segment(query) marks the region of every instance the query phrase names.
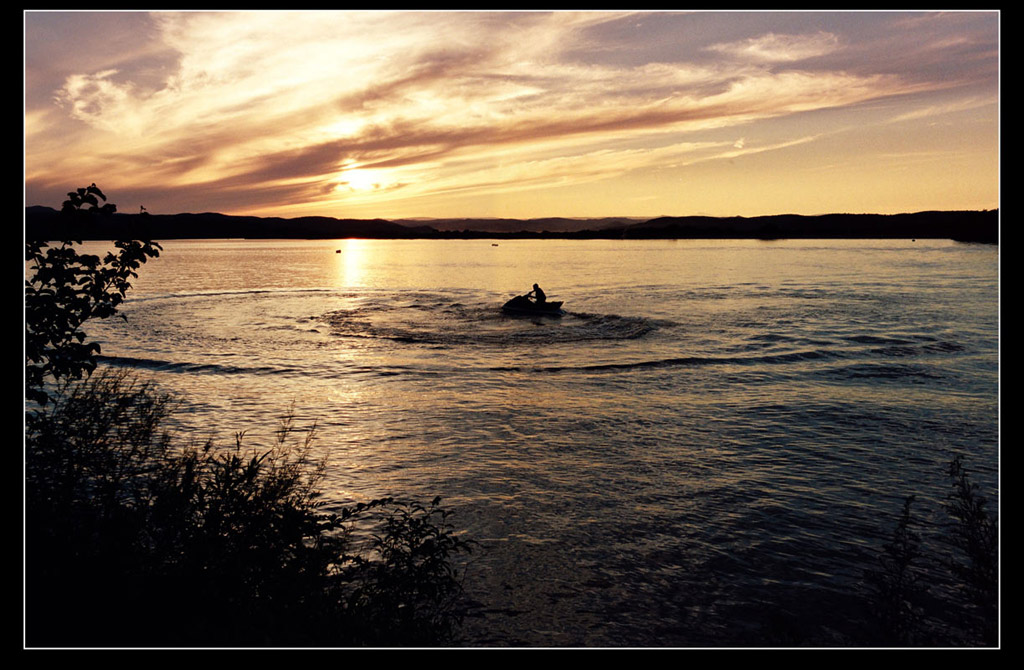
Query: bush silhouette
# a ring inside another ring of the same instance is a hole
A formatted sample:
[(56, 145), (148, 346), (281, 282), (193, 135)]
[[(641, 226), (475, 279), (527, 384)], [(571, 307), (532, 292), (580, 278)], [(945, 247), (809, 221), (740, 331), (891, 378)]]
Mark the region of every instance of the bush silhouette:
[[(953, 548), (955, 552), (948, 558), (936, 559), (923, 550), (919, 525), (910, 512), (915, 496), (905, 498), (901, 515), (889, 541), (884, 544), (879, 554), (877, 567), (866, 571), (870, 602), (876, 629), (866, 642), (886, 646), (996, 646), (998, 642), (998, 520), (988, 512), (986, 500), (978, 495), (976, 485), (970, 481), (961, 456), (957, 455), (950, 462), (948, 472), (952, 487), (946, 503), (946, 511), (951, 522), (939, 538), (940, 542)], [(925, 574), (939, 577), (943, 585), (930, 583)]]
[[(98, 345), (86, 342), (83, 323), (116, 314), (140, 265), (158, 254), (161, 246), (151, 241), (121, 240), (105, 259), (78, 253), (73, 239), (50, 248), (45, 241), (29, 240), (25, 248), (32, 275), (26, 279), (26, 398), (36, 404), (26, 411), (25, 456), (26, 641), (31, 646), (421, 646), (451, 643), (460, 620), (461, 579), (452, 562), (456, 554), (469, 551), (472, 544), (457, 535), (437, 499), (427, 506), (385, 498), (325, 514), (317, 487), (326, 465), (312, 458), (313, 429), (301, 433), (286, 419), (270, 449), (248, 449), (240, 433), (232, 449), (180, 440), (162, 427), (175, 406), (172, 398), (126, 372), (95, 371)], [(83, 220), (115, 211), (94, 185), (70, 193), (63, 212)], [(374, 530), (368, 544), (354, 541), (352, 530), (357, 524)]]
[[(179, 448), (161, 426), (174, 401), (122, 372), (100, 372), (53, 401), (32, 425), (28, 440), (26, 525), (27, 555), (28, 641), (42, 646), (392, 646), (445, 644), (453, 641), (460, 618), (461, 581), (451, 559), (471, 546), (457, 535), (435, 499), (429, 507), (381, 499), (330, 514), (322, 512), (317, 485), (325, 465), (311, 458), (312, 430), (297, 444), (293, 438), (302, 433), (285, 421), (273, 448), (250, 451), (239, 434), (234, 448), (218, 448), (211, 443)], [(375, 528), (374, 538), (364, 547), (353, 541), (350, 530), (357, 522)]]

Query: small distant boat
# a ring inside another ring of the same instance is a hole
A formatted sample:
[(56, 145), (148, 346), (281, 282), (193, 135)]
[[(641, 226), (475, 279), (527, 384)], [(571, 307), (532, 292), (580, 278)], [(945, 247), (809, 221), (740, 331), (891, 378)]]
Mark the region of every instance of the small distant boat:
[(542, 303), (537, 303), (523, 295), (512, 298), (502, 306), (502, 311), (508, 314), (523, 315), (560, 316), (566, 313), (562, 309), (563, 301), (550, 301)]

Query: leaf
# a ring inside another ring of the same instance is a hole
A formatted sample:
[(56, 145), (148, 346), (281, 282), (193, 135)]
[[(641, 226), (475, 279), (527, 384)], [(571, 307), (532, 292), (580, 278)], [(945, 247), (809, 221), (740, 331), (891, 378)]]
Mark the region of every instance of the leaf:
[(106, 197), (98, 187), (93, 182), (87, 189), (89, 192), (99, 196), (102, 200), (106, 201)]

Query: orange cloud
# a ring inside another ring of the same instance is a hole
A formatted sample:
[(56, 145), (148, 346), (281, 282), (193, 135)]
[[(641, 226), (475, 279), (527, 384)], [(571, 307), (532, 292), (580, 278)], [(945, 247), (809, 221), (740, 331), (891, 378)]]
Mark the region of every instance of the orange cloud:
[[(841, 31), (845, 22), (809, 15), (806, 30), (774, 30), (768, 13), (761, 30), (740, 39), (712, 39), (693, 47), (670, 40), (672, 33), (628, 34), (652, 15), (599, 12), (159, 12), (145, 17), (157, 43), (136, 54), (85, 59), (105, 66), (98, 70), (69, 70), (47, 99), (32, 88), (26, 115), (26, 192), (30, 196), (68, 187), (68, 180), (102, 181), (107, 190), (178, 199), (175, 208), (287, 214), (296, 211), (343, 215), (346, 207), (376, 205), (383, 211), (405, 197), (427, 206), (431, 194), (472, 193), (477, 196), (608, 180), (629, 172), (735, 158), (737, 150), (764, 152), (814, 141), (820, 134), (793, 127), (784, 138), (758, 132), (770, 122), (773, 134), (802, 115), (842, 112), (844, 129), (857, 125), (850, 116), (872, 103), (918, 100), (894, 111), (890, 118), (965, 108), (964, 99), (942, 93), (964, 86), (958, 79), (915, 70), (910, 60), (900, 69), (876, 66), (878, 45), (870, 53)], [(943, 49), (977, 48), (980, 60), (991, 62), (991, 49), (978, 32), (944, 34), (929, 22), (929, 68)], [(48, 16), (28, 16), (26, 40), (39, 39)], [(43, 50), (34, 48), (27, 72), (47, 72)], [(684, 28), (691, 15), (672, 13), (656, 17)], [(356, 167), (367, 187), (352, 189)], [(740, 149), (732, 148), (740, 126), (745, 139)], [(102, 26), (103, 13), (87, 17)], [(893, 41), (894, 54), (906, 48)]]

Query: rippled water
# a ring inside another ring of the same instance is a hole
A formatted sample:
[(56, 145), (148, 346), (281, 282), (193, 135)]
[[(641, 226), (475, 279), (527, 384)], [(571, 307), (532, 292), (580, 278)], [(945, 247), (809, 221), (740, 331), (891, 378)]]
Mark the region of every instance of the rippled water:
[[(109, 364), (132, 364), (184, 400), (180, 423), (229, 444), (242, 429), (253, 443), (266, 439), (290, 408), (300, 423), (317, 423), (317, 445), (331, 461), (324, 491), (335, 505), (387, 495), (424, 500), (440, 494), (458, 526), (481, 545), (468, 566), (466, 590), (482, 606), (465, 628), (475, 645), (684, 645), (762, 643), (797, 627), (818, 641), (851, 634), (863, 570), (892, 528), (904, 495), (917, 494), (919, 512), (938, 522), (948, 460), (959, 452), (994, 505), (998, 492), (998, 248), (941, 241), (501, 241), (167, 241), (162, 257), (145, 265), (120, 320), (93, 326)], [(564, 317), (508, 317), (499, 305), (537, 282), (565, 306)]]

